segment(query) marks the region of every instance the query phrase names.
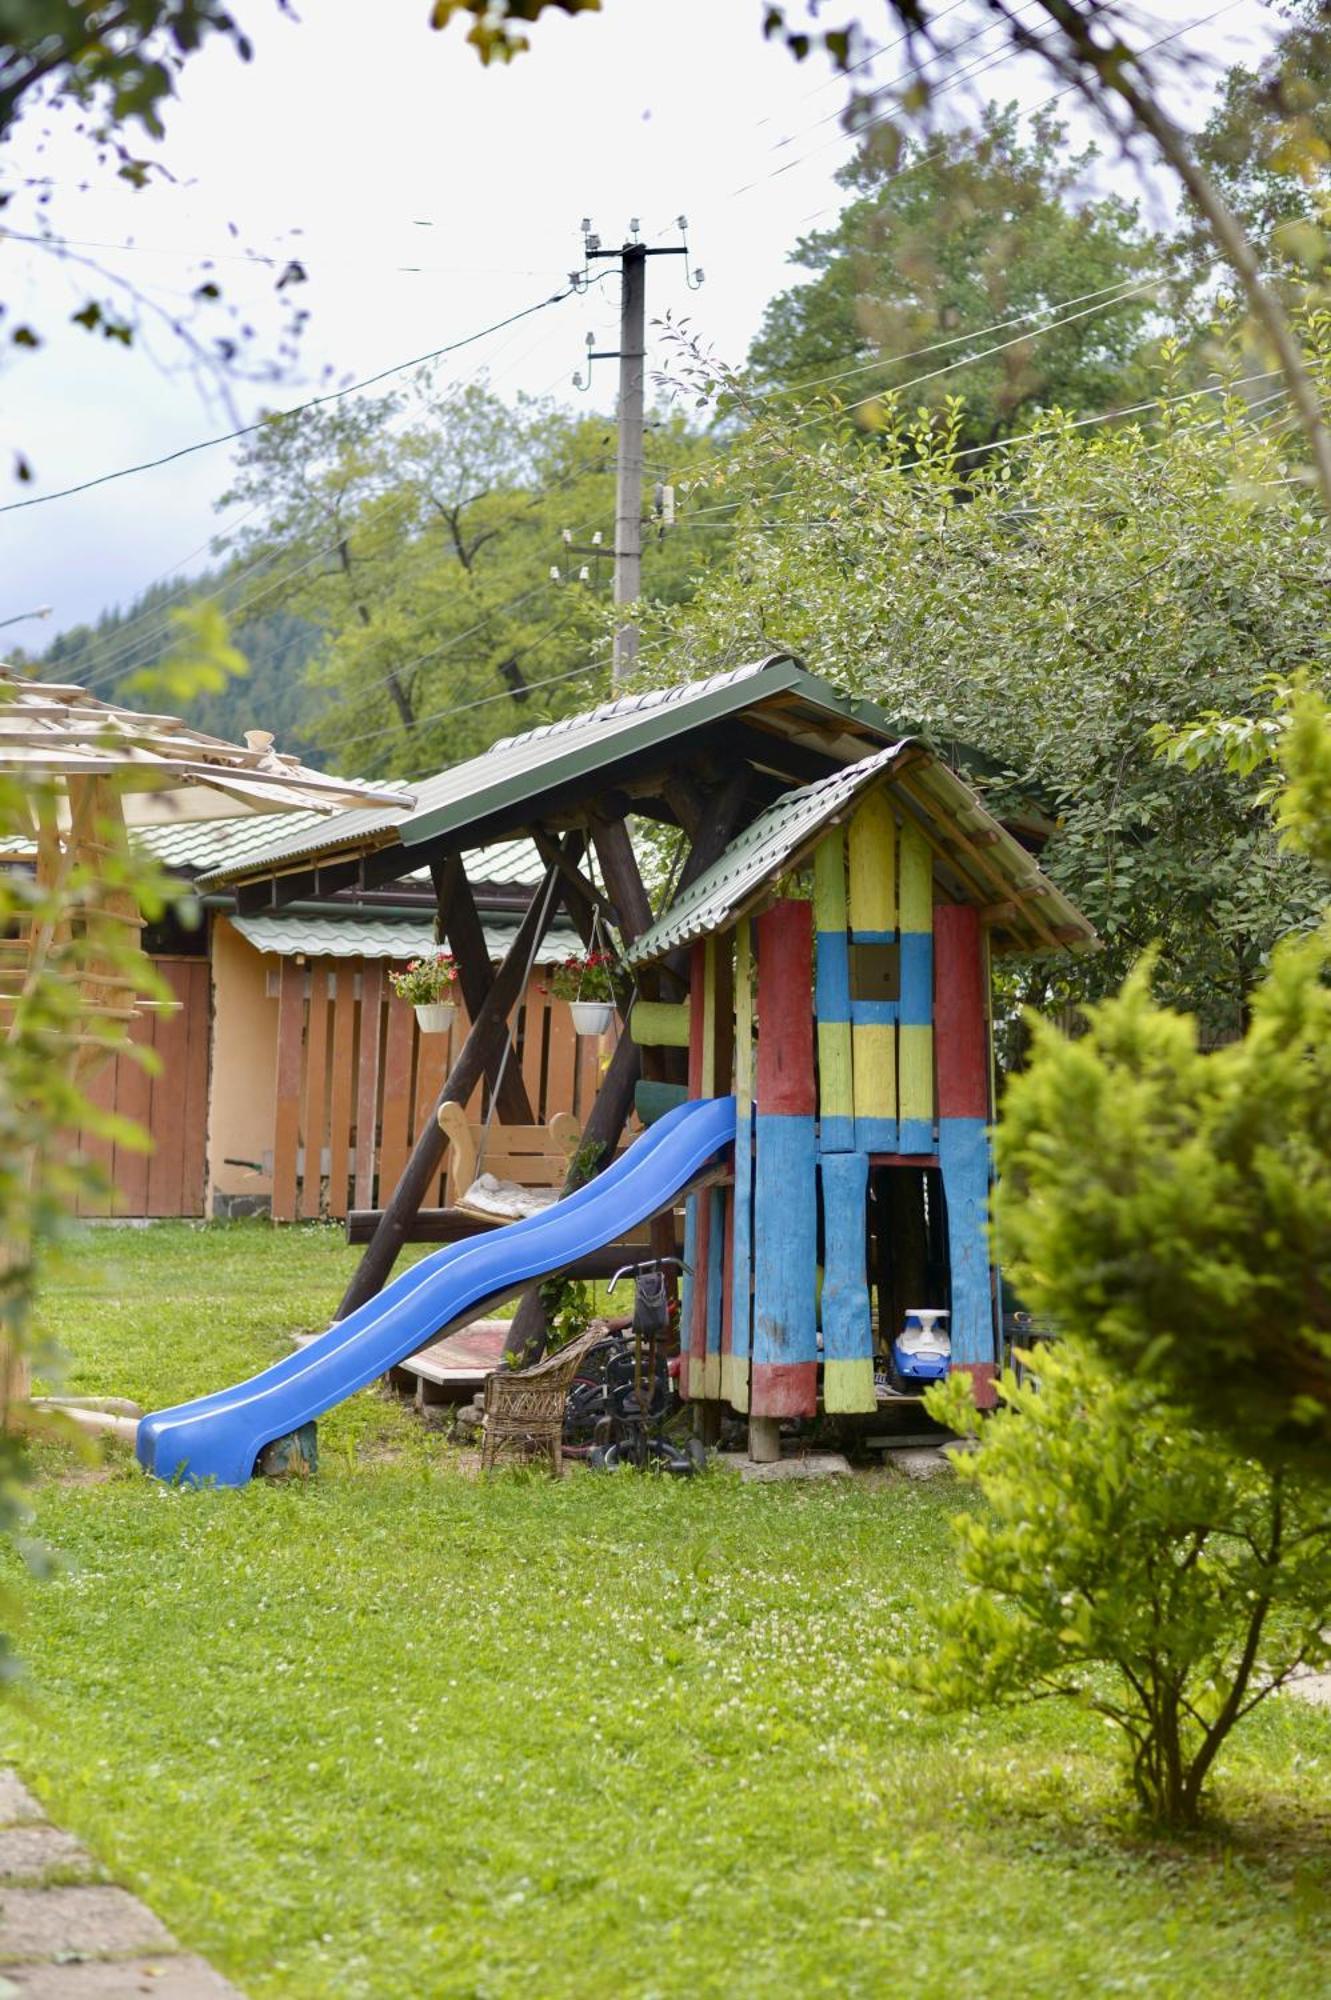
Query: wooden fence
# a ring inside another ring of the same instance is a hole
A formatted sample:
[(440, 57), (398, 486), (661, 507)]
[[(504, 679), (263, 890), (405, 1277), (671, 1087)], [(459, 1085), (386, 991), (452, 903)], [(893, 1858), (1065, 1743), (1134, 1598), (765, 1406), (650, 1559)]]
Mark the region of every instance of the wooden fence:
[(204, 1215), (210, 1035), (210, 965), (205, 958), (156, 958), (152, 961), (179, 1003), (174, 1009), (141, 1012), (131, 1024), (130, 1042), (153, 1049), (155, 1074), (127, 1052), (103, 1064), (86, 1083), (85, 1094), (97, 1108), (111, 1110), (147, 1131), (153, 1142), (152, 1151), (138, 1151), (83, 1130), (74, 1135), (73, 1144), (100, 1167), (107, 1183), (101, 1192), (84, 1192), (77, 1209), (84, 1216), (197, 1217)]
[[(399, 1180), (414, 1141), (433, 1111), (437, 1096), (470, 1025), (461, 1003), (447, 1035), (420, 1035), (412, 1007), (391, 993), (388, 964), (380, 959), (282, 959), (279, 975), (272, 1215), (277, 1220), (344, 1217), (350, 1208), (380, 1207)], [(601, 1040), (576, 1037), (566, 1005), (545, 995), (539, 971), (533, 976), (518, 1012), (512, 1062), (518, 1063), (535, 1116), (542, 1122), (561, 1110), (585, 1119), (598, 1087), (604, 1051)], [(425, 1196), (425, 1206), (446, 1205), (457, 1193), (442, 1174)], [(485, 1117), (487, 1094), (479, 1088), (466, 1111), (474, 1121)]]

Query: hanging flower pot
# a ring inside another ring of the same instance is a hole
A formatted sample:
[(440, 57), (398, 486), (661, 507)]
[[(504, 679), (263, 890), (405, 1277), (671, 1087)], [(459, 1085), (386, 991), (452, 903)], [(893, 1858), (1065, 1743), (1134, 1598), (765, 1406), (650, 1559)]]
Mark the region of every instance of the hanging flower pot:
[(411, 961), (403, 972), (390, 971), (389, 980), (398, 998), (412, 1004), (418, 1026), (422, 1033), (446, 1033), (452, 1025), (455, 1012), (454, 996), (458, 975), (455, 963), (448, 953), (437, 952), (430, 957)]
[(448, 1032), (452, 1025), (456, 1010), (454, 1003), (447, 1001), (432, 1001), (415, 1004), (414, 1011), (417, 1024), (422, 1034), (440, 1034)]
[(575, 1001), (568, 1002), (575, 1032), (579, 1036), (597, 1037), (609, 1031), (614, 1015), (613, 1004), (600, 1001)]
[(569, 1004), (575, 1033), (580, 1036), (600, 1036), (608, 1030), (614, 1017), (614, 987), (615, 955), (608, 951), (593, 950), (585, 954), (574, 955), (548, 968), (546, 991)]

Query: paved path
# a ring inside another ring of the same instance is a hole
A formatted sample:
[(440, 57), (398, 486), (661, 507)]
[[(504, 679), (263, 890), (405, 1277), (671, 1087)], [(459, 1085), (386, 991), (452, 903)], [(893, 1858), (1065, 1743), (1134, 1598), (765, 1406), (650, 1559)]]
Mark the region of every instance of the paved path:
[(183, 1953), (158, 1918), (126, 1890), (105, 1883), (102, 1871), (79, 1841), (48, 1823), (35, 1799), (12, 1772), (0, 1769), (0, 2000), (142, 2000), (241, 2000), (240, 1993), (200, 1958)]

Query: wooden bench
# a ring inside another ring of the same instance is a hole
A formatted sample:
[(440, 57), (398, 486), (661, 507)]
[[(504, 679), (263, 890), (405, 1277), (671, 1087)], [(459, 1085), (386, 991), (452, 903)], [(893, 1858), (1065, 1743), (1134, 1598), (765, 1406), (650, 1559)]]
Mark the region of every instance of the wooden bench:
[[(463, 1107), (450, 1101), (441, 1107), (436, 1117), (448, 1143), (445, 1160), (450, 1207), (420, 1209), (406, 1231), (406, 1241), (445, 1243), (460, 1241), (503, 1225), (504, 1216), (489, 1216), (457, 1206), (480, 1172), (530, 1188), (561, 1189), (581, 1138), (581, 1126), (573, 1113), (558, 1113), (546, 1125), (509, 1125), (493, 1119), (487, 1128), (467, 1119)], [(569, 1276), (605, 1277), (643, 1255), (650, 1244), (650, 1227), (644, 1223), (621, 1241), (592, 1252), (570, 1269)], [(347, 1215), (348, 1242), (367, 1243), (375, 1233), (383, 1211), (358, 1208)]]
[(582, 1135), (577, 1117), (567, 1112), (556, 1113), (545, 1125), (510, 1125), (493, 1118), (488, 1127), (469, 1121), (461, 1104), (446, 1102), (437, 1113), (438, 1123), (448, 1142), (447, 1167), (450, 1196), (457, 1203), (482, 1172), (523, 1187), (560, 1190)]

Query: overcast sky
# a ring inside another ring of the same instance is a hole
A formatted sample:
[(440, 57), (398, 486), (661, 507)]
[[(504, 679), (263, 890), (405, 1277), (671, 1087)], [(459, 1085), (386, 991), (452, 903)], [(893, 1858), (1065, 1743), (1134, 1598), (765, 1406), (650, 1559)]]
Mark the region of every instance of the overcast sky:
[[(275, 346), (274, 270), (296, 254), (311, 274), (301, 301), (312, 312), (298, 372), (278, 386), (232, 385), (239, 420), (377, 370), (452, 341), (547, 296), (580, 260), (582, 215), (612, 243), (637, 215), (648, 241), (677, 241), (681, 212), (706, 284), (687, 291), (679, 258), (650, 265), (649, 317), (685, 314), (726, 359), (740, 360), (769, 297), (792, 277), (785, 259), (800, 231), (833, 215), (840, 197), (832, 176), (850, 149), (836, 122), (846, 85), (761, 41), (759, 0), (605, 0), (600, 16), (546, 17), (533, 32), (534, 51), (508, 68), (482, 69), (458, 30), (430, 32), (428, 0), (319, 0), (298, 23), (264, 0), (235, 7), (257, 50), (248, 66), (219, 44), (188, 67), (162, 154), (176, 181), (139, 194), (88, 169), (88, 153), (67, 133), (39, 152), (35, 128), (20, 130), (7, 171), (54, 183), (51, 217), (76, 250), (132, 277), (168, 310), (179, 309), (211, 256), (229, 293), (252, 308), (262, 345)], [(203, 389), (166, 338), (134, 354), (66, 325), (87, 292), (87, 275), (13, 239), (4, 243), (4, 298), (49, 337), (40, 354), (8, 360), (0, 384), (6, 447), (21, 446), (37, 477), (20, 489), (0, 461), (0, 501), (51, 491), (232, 428), (232, 415)], [(226, 486), (232, 453), (225, 445), (49, 505), (0, 515), (0, 620), (49, 603), (52, 619), (13, 627), (11, 638), (35, 650), (55, 631), (126, 602), (153, 579), (198, 568), (225, 520), (212, 506)], [(470, 348), (450, 366), (460, 378), (486, 371), (496, 390), (567, 395), (588, 334), (613, 347), (617, 302), (608, 284), (598, 298), (570, 300)], [(1037, 66), (991, 61), (996, 28), (968, 48), (969, 81), (951, 94), (949, 109), (973, 91), (1034, 106), (1055, 87)], [(1252, 58), (1266, 34), (1261, 0), (1234, 0), (1188, 38), (1217, 67)], [(1156, 0), (1149, 13), (1158, 35), (1216, 14), (1215, 0)], [(5, 211), (10, 230), (30, 228), (32, 188)], [(602, 364), (594, 401), (612, 407), (611, 364)], [(1121, 188), (1132, 175), (1122, 163), (1109, 170)]]

